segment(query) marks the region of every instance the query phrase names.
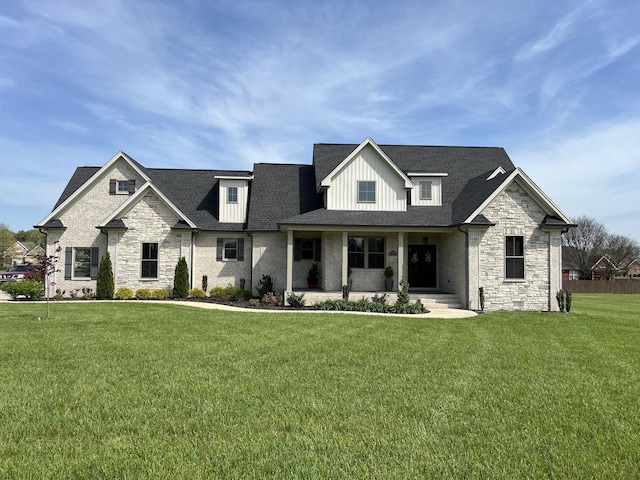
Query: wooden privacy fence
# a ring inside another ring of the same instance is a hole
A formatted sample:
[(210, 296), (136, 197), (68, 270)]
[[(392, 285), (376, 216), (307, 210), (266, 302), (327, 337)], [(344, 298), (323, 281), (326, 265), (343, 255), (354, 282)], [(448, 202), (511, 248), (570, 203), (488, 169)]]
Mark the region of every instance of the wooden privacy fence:
[(597, 293), (620, 294), (640, 294), (640, 280), (621, 279), (610, 281), (571, 280), (563, 280), (563, 289), (572, 291), (574, 293)]

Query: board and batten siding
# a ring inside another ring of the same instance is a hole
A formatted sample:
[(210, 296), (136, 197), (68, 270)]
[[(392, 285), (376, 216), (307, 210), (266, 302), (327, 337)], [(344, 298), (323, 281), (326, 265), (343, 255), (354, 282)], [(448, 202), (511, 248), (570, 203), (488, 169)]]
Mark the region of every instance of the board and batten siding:
[[(327, 210), (361, 210), (384, 211), (406, 211), (406, 194), (404, 186), (404, 181), (392, 167), (370, 146), (366, 146), (356, 157), (335, 174), (331, 180), (331, 185), (327, 192)], [(358, 203), (358, 181), (376, 181), (376, 201), (371, 203)]]
[[(412, 176), (411, 179), (415, 186), (412, 190), (411, 195), (411, 204), (417, 206), (442, 206), (442, 182), (441, 177), (417, 176), (416, 177)], [(420, 183), (425, 181), (431, 181), (431, 199), (421, 199), (421, 187)]]
[[(219, 181), (219, 221), (222, 223), (243, 223), (246, 221), (248, 197), (248, 181), (244, 179), (221, 179)], [(238, 191), (238, 197), (237, 202), (231, 203), (228, 202), (228, 187), (237, 187)]]

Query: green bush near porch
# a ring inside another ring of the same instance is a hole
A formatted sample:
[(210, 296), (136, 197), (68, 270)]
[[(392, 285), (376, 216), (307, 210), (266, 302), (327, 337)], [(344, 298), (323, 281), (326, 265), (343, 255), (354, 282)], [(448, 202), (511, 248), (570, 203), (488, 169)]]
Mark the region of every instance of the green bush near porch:
[(635, 478), (640, 468), (640, 331), (640, 296), (592, 296), (575, 294), (571, 314), (490, 312), (470, 319), (447, 320), (315, 312), (295, 313), (233, 312), (195, 308), (186, 301), (171, 305), (149, 302), (98, 302), (52, 303), (50, 321), (38, 321), (45, 307), (43, 302), (0, 302), (0, 359), (3, 369), (0, 397), (0, 477), (13, 478), (499, 478)]

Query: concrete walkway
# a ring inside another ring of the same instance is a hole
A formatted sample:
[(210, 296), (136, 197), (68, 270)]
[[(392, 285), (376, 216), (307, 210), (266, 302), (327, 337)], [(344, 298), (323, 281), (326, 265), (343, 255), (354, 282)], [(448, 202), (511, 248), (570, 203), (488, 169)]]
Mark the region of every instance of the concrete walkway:
[[(158, 301), (140, 300), (144, 302), (163, 303), (168, 304), (196, 308), (254, 313), (270, 313), (293, 314), (318, 313), (347, 314), (374, 315), (397, 317), (446, 319), (473, 317), (477, 315), (474, 311), (455, 309), (450, 308), (444, 309), (432, 309), (428, 314), (410, 314), (404, 315), (362, 312), (323, 311), (323, 310), (303, 310), (287, 309), (288, 310), (268, 309), (244, 308), (208, 302), (201, 302), (162, 300)], [(12, 298), (4, 292), (0, 291), (0, 302), (8, 301)], [(107, 300), (110, 302), (118, 302), (115, 300)], [(130, 302), (133, 300), (124, 300), (123, 302)], [(56, 300), (56, 303), (65, 302)]]

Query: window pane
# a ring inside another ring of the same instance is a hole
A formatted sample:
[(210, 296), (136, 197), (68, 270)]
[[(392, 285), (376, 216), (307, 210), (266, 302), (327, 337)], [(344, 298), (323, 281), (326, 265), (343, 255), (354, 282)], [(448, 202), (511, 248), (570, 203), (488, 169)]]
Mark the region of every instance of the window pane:
[(506, 277), (512, 279), (524, 279), (524, 258), (508, 258), (506, 261)]
[(238, 200), (238, 188), (236, 187), (228, 187), (228, 202), (231, 203), (236, 203)]
[(385, 268), (385, 238), (368, 238), (368, 268)]
[(225, 247), (224, 258), (227, 259), (236, 259), (237, 257), (237, 240), (233, 239), (225, 239), (224, 249)]
[(142, 247), (142, 251), (141, 274), (142, 278), (157, 278), (158, 266), (158, 243), (143, 243)]
[(524, 279), (524, 236), (506, 236), (505, 263), (505, 276), (509, 279)]
[(129, 184), (128, 180), (126, 181), (118, 181), (118, 192), (124, 192), (128, 193), (129, 188)]
[(420, 198), (426, 200), (430, 200), (432, 197), (432, 182), (430, 181), (422, 181), (424, 182), (420, 182), (420, 186), (421, 190), (420, 194)]
[(90, 278), (91, 253), (91, 248), (75, 248), (74, 273), (74, 277), (79, 278)]
[(348, 242), (348, 259), (349, 265), (353, 268), (364, 268), (364, 264), (365, 252), (364, 248), (365, 246), (364, 238), (358, 237), (349, 237)]
[(371, 181), (358, 181), (358, 202), (375, 202), (375, 182)]
[(314, 260), (314, 239), (306, 239), (301, 241), (301, 250), (300, 255), (301, 259), (306, 260)]

